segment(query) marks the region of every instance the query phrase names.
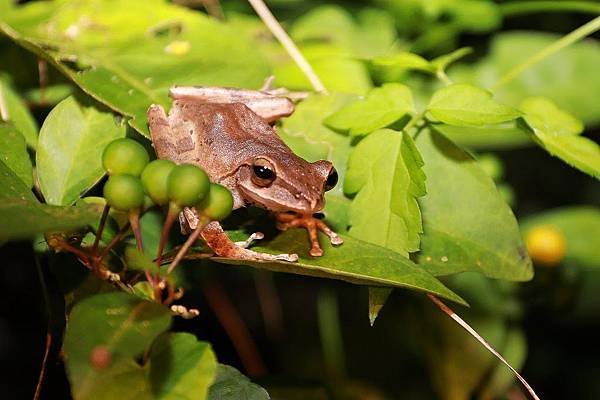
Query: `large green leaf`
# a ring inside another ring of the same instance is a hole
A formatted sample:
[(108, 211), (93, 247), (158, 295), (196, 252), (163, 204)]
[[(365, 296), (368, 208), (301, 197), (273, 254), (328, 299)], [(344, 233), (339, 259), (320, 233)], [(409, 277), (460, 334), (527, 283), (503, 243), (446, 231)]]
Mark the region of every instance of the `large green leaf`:
[(193, 334), (185, 333), (167, 333), (162, 335), (154, 342), (150, 355), (150, 368), (149, 377), (152, 390), (153, 398), (163, 400), (200, 400), (208, 398), (208, 391), (217, 371), (217, 364), (215, 356), (211, 349), (210, 343), (198, 341)]
[[(531, 96), (543, 96), (549, 98), (570, 113), (583, 120), (586, 124), (593, 125), (600, 123), (600, 102), (590, 100), (590, 94), (600, 92), (600, 76), (597, 72), (597, 65), (600, 65), (600, 45), (596, 40), (589, 39), (574, 44), (531, 66), (510, 82), (494, 90), (495, 99), (517, 107), (524, 98)], [(479, 62), (468, 66), (462, 66), (451, 69), (451, 77), (457, 82), (470, 82), (482, 87), (491, 87), (508, 71), (524, 60), (558, 40), (562, 36), (558, 34), (528, 31), (501, 32), (494, 36), (490, 48), (489, 55)]]
[(583, 125), (576, 119), (556, 106), (553, 102), (541, 97), (527, 98), (522, 102), (520, 107), (524, 114), (523, 118), (531, 128), (539, 144), (551, 154), (561, 159), (570, 165), (590, 175), (600, 179), (600, 146), (592, 140), (578, 135), (583, 131)]
[(325, 236), (321, 236), (321, 243), (325, 254), (321, 257), (309, 257), (308, 252), (308, 241), (305, 230), (293, 229), (280, 234), (274, 239), (256, 246), (253, 250), (275, 254), (280, 253), (297, 253), (300, 257), (299, 261), (294, 263), (286, 262), (265, 262), (219, 258), (214, 259), (222, 263), (247, 265), (279, 272), (293, 273), (303, 275), (333, 279), (337, 279), (361, 285), (374, 285), (405, 288), (433, 293), (453, 301), (464, 304), (461, 298), (449, 290), (423, 268), (415, 264), (407, 258), (391, 250), (343, 235), (344, 244), (338, 247), (334, 247), (329, 244)]
[(35, 149), (37, 144), (38, 129), (37, 124), (31, 113), (24, 102), (4, 79), (0, 79), (0, 115), (0, 121), (9, 121), (25, 138), (27, 145)]
[[(322, 121), (329, 115), (348, 103), (353, 97), (336, 93), (325, 96), (319, 95), (311, 96), (297, 106), (295, 113), (289, 118), (284, 120), (279, 133), (281, 137), (294, 152), (308, 161), (314, 161), (323, 159), (331, 161), (339, 173), (339, 182), (343, 182), (347, 166), (347, 160), (352, 148), (350, 139), (347, 135), (343, 135), (325, 126)], [(338, 184), (336, 188), (326, 193), (326, 205), (324, 211), (328, 221), (339, 231), (344, 231), (347, 226), (347, 211), (350, 201), (344, 196), (342, 185)]]
[(13, 125), (0, 123), (0, 160), (16, 174), (29, 189), (33, 186), (33, 173), (32, 164), (26, 146), (25, 140), (23, 136)]
[(427, 108), (428, 113), (437, 120), (451, 125), (460, 126), (472, 126), (496, 124), (516, 119), (520, 115), (518, 111), (508, 106), (499, 103), (494, 100), (491, 93), (483, 89), (466, 84), (454, 84), (442, 88), (435, 92), (431, 99)]
[[(149, 384), (145, 379), (144, 372), (138, 365), (135, 360), (147, 350), (155, 337), (170, 326), (171, 317), (166, 307), (159, 304), (142, 300), (135, 296), (120, 292), (112, 292), (89, 297), (76, 304), (71, 313), (64, 341), (64, 348), (67, 370), (74, 399), (102, 399), (119, 398), (124, 399), (149, 398)], [(100, 352), (104, 354), (104, 362), (95, 361), (93, 356)]]
[(137, 130), (147, 135), (146, 110), (152, 102), (168, 106), (167, 89), (173, 85), (208, 85), (258, 87), (269, 72), (263, 57), (245, 38), (226, 25), (189, 9), (177, 6), (163, 0), (129, 1), (107, 0), (93, 0), (84, 2), (73, 0), (58, 0), (43, 2), (36, 2), (13, 8), (0, 16), (0, 30), (21, 45), (46, 59), (89, 94), (121, 114), (132, 117), (131, 124)]
[(569, 263), (572, 262), (584, 268), (600, 268), (600, 207), (591, 206), (578, 206), (566, 207), (548, 211), (530, 216), (523, 220), (521, 226), (524, 238), (529, 231), (535, 227), (544, 226), (550, 226), (556, 228), (563, 234), (566, 241), (566, 245), (565, 262)]
[(478, 271), (489, 277), (501, 279), (521, 281), (531, 279), (533, 272), (531, 262), (523, 245), (515, 218), (511, 210), (503, 200), (490, 177), (481, 169), (473, 158), (439, 133), (431, 130), (423, 130), (416, 139), (416, 144), (424, 160), (424, 168), (427, 179), (427, 195), (419, 201), (423, 217), (423, 227), (424, 233), (421, 237), (421, 250), (417, 255), (418, 263), (434, 275), (446, 275), (464, 271)]
[(425, 176), (422, 170), (423, 161), (410, 136), (393, 130), (381, 130), (374, 133), (359, 143), (352, 153), (348, 165), (348, 169), (344, 182), (344, 192), (356, 195), (350, 208), (350, 236), (391, 249), (407, 257), (409, 253), (419, 250), (419, 236), (422, 231), (421, 215), (417, 201), (418, 197), (425, 195)]
[(3, 190), (0, 190), (0, 200), (9, 199), (14, 199), (26, 202), (34, 203), (38, 203), (30, 188), (25, 184), (23, 180), (18, 177), (12, 169), (4, 163), (4, 161), (0, 160), (0, 186)]
[(245, 376), (236, 369), (230, 366), (222, 364), (218, 364), (217, 369), (217, 374), (214, 382), (209, 389), (208, 399), (211, 400), (269, 400), (270, 397), (266, 390), (250, 381), (250, 379)]
[(411, 91), (407, 86), (396, 83), (389, 83), (382, 86), (371, 90), (365, 99), (358, 100), (347, 105), (325, 119), (324, 123), (332, 128), (344, 131), (349, 131), (351, 136), (357, 136), (366, 135), (378, 129), (386, 127), (399, 120), (406, 115), (415, 112)]
[(519, 147), (529, 146), (534, 143), (528, 128), (523, 126), (517, 120), (495, 125), (487, 125), (475, 127), (471, 127), (455, 126), (443, 124), (437, 124), (435, 129), (443, 134), (459, 145), (478, 150), (491, 149), (509, 149)]
[(45, 120), (41, 129), (36, 157), (37, 165), (37, 172), (41, 190), (47, 203), (57, 205), (69, 205), (76, 201), (79, 197), (93, 186), (104, 174), (101, 160), (101, 156), (105, 146), (113, 140), (125, 136), (125, 126), (116, 124), (112, 114), (100, 111), (93, 107), (85, 107), (78, 103), (72, 96), (61, 102), (53, 109)]

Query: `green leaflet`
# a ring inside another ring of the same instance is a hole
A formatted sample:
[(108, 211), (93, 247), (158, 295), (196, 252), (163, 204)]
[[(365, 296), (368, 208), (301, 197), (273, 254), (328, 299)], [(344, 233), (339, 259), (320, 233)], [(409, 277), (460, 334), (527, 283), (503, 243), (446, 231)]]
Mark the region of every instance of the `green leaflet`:
[(328, 126), (341, 131), (349, 131), (351, 136), (364, 136), (378, 129), (386, 127), (399, 120), (407, 114), (411, 114), (415, 112), (412, 95), (410, 90), (407, 86), (396, 83), (389, 83), (382, 86), (371, 90), (364, 100), (358, 100), (347, 105), (325, 119), (324, 123)]
[(2, 113), (7, 115), (0, 115), (0, 121), (7, 121), (11, 123), (17, 131), (23, 135), (29, 147), (35, 149), (37, 144), (38, 130), (37, 124), (36, 122), (24, 101), (20, 98), (5, 80), (0, 79), (0, 102), (5, 109), (3, 109)]
[(21, 133), (13, 126), (9, 124), (0, 123), (0, 160), (16, 174), (29, 189), (33, 186), (33, 170), (31, 161), (27, 151), (25, 139)]
[(422, 231), (420, 210), (416, 199), (425, 195), (425, 175), (422, 170), (423, 160), (409, 135), (390, 130), (381, 130), (372, 134), (357, 145), (350, 157), (348, 170), (344, 182), (344, 191), (348, 194), (356, 194), (350, 208), (350, 235), (393, 250), (405, 256), (419, 249), (419, 235)]
[(269, 400), (270, 398), (266, 390), (250, 381), (251, 380), (236, 369), (230, 366), (222, 364), (217, 364), (217, 374), (214, 383), (211, 385), (208, 396), (208, 400), (237, 400), (241, 399), (248, 400)]
[(524, 114), (523, 118), (532, 130), (539, 145), (551, 154), (561, 159), (570, 165), (600, 180), (600, 146), (592, 140), (582, 136), (577, 136), (584, 130), (581, 122), (556, 106), (553, 102), (541, 97), (527, 98), (522, 102), (520, 107)]
[(447, 275), (465, 271), (477, 271), (491, 278), (519, 281), (531, 279), (533, 272), (531, 263), (521, 239), (517, 223), (511, 210), (497, 190), (492, 180), (471, 156), (433, 129), (424, 129), (417, 137), (416, 144), (424, 160), (424, 170), (427, 177), (427, 195), (419, 200), (423, 217), (423, 234), (421, 238), (421, 250), (417, 254), (417, 262), (434, 275)]
[(50, 112), (41, 129), (36, 157), (37, 171), (41, 190), (47, 203), (55, 205), (70, 205), (100, 180), (104, 174), (101, 160), (101, 156), (105, 146), (113, 140), (125, 136), (125, 126), (117, 125), (112, 114), (100, 111), (93, 107), (85, 107), (78, 103), (72, 96), (61, 102)]
[(492, 94), (486, 90), (467, 84), (454, 84), (442, 88), (435, 92), (431, 99), (427, 108), (428, 113), (435, 119), (450, 125), (462, 126), (485, 125), (495, 124), (513, 120), (521, 115), (518, 111), (508, 106), (499, 103), (492, 99)]

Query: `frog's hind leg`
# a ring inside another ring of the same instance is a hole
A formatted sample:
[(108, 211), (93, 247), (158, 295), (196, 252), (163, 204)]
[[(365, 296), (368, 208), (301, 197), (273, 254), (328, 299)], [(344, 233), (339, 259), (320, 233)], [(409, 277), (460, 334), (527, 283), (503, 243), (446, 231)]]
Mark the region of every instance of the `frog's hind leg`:
[(309, 254), (314, 257), (318, 257), (323, 255), (323, 251), (319, 243), (318, 236), (318, 230), (328, 236), (332, 245), (337, 246), (343, 244), (343, 239), (333, 231), (322, 221), (311, 214), (301, 215), (293, 213), (282, 212), (275, 215), (277, 221), (277, 227), (282, 230), (286, 230), (290, 228), (302, 227), (306, 229), (309, 235), (310, 247)]
[(218, 255), (222, 257), (243, 260), (272, 261), (279, 261), (296, 262), (298, 258), (297, 254), (279, 254), (275, 255), (253, 251), (238, 245), (232, 241), (223, 230), (221, 226), (218, 222), (212, 222), (204, 228), (201, 234), (203, 238), (210, 248)]

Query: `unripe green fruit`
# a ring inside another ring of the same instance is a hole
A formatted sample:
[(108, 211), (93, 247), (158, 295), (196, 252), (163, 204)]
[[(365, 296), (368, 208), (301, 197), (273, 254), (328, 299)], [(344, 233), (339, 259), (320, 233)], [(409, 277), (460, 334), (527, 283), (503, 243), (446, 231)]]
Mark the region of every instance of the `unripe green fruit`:
[(141, 180), (145, 191), (155, 204), (164, 205), (169, 202), (168, 189), (168, 178), (175, 166), (175, 163), (169, 160), (154, 160), (145, 167), (141, 175)]
[(102, 163), (104, 168), (110, 176), (117, 175), (128, 174), (136, 177), (140, 175), (149, 161), (149, 157), (147, 152), (143, 146), (134, 140), (126, 138), (121, 138), (113, 141), (105, 148), (102, 157)]
[(211, 183), (210, 188), (208, 193), (200, 203), (195, 206), (198, 212), (214, 221), (220, 221), (227, 217), (231, 213), (233, 206), (233, 197), (230, 191), (225, 187), (219, 184)]
[(109, 178), (104, 187), (104, 196), (108, 204), (115, 209), (122, 211), (128, 211), (140, 208), (144, 202), (144, 191), (140, 179), (130, 175), (116, 175)]
[(210, 183), (207, 174), (200, 168), (191, 164), (182, 164), (173, 168), (168, 178), (167, 189), (169, 199), (179, 207), (192, 206), (198, 203), (208, 192)]

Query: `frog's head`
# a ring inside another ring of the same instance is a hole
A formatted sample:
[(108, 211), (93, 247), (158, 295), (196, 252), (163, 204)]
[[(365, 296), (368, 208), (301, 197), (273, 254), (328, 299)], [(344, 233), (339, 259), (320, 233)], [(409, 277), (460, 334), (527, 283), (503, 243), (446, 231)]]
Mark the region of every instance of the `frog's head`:
[(324, 206), (324, 193), (336, 185), (338, 178), (336, 170), (329, 161), (318, 161), (310, 163), (294, 154), (289, 151), (272, 151), (260, 152), (259, 155), (245, 161), (238, 171), (237, 180), (237, 186), (240, 194), (247, 203), (254, 204), (276, 212), (292, 211), (304, 214), (315, 213), (321, 210)]

